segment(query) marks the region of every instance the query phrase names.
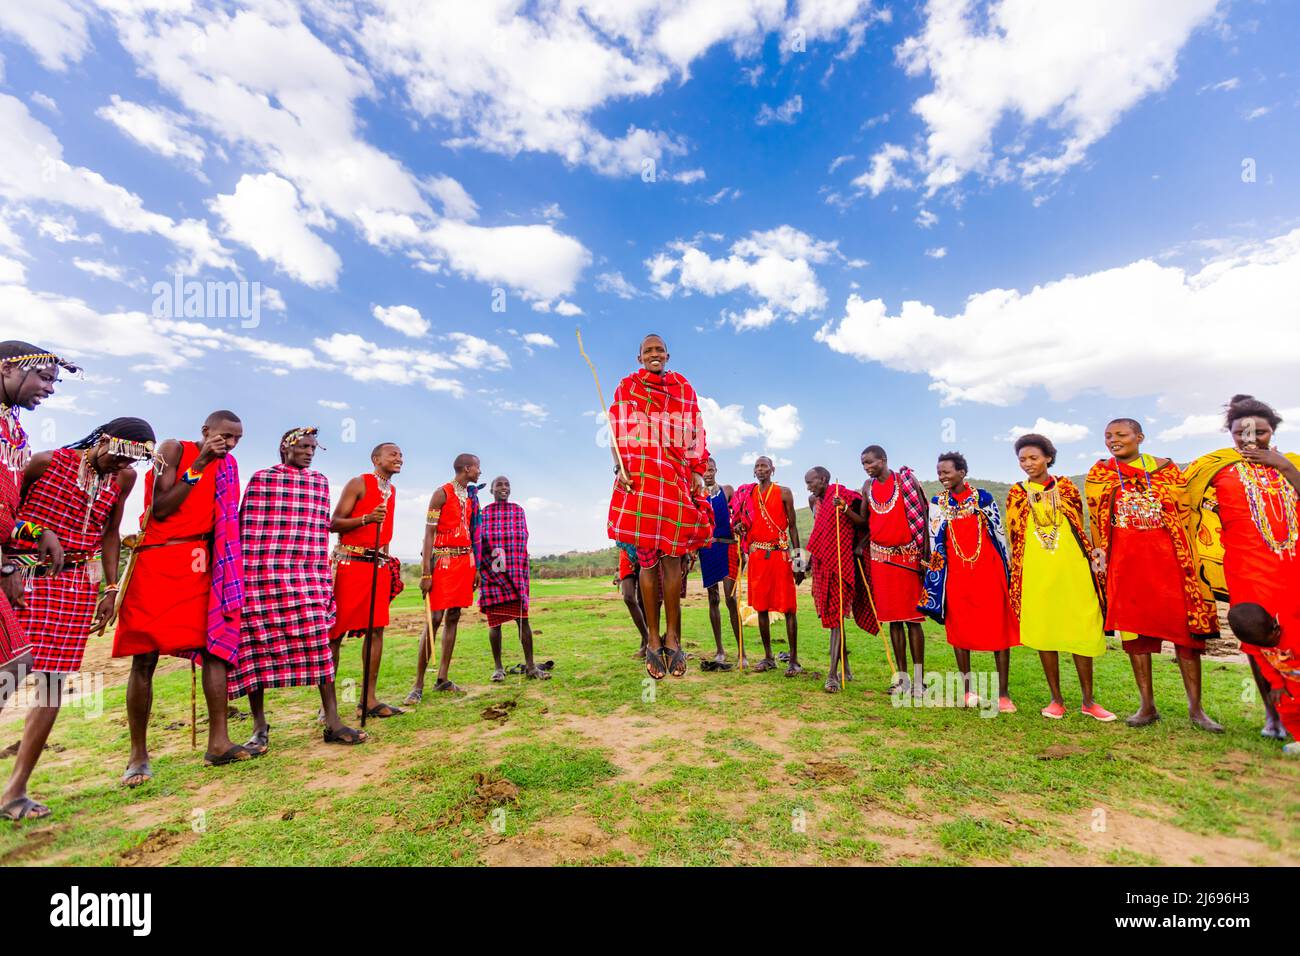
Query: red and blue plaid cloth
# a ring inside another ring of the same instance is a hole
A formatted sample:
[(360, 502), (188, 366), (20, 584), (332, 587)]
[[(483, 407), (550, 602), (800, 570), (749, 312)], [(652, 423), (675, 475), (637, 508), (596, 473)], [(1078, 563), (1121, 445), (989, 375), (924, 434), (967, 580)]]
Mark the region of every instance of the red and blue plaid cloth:
[(215, 487), (215, 515), (211, 564), (212, 578), (207, 619), (207, 651), (230, 664), (236, 661), (240, 643), (240, 616), (244, 598), (239, 513), (239, 477), (237, 463), (233, 455), (228, 454), (216, 464)]
[[(29, 643), (13, 609), (5, 597), (0, 594), (0, 667), (27, 653)], [(18, 485), (12, 472), (0, 461), (0, 553), (10, 540), (17, 516), (19, 498)], [(0, 415), (0, 431), (5, 431), (8, 421)]]
[(477, 529), (475, 540), (480, 572), (479, 604), (481, 609), (518, 600), (525, 617), (528, 609), (530, 584), (530, 571), (528, 551), (528, 531), (524, 508), (513, 502), (500, 503), (495, 501), (485, 506), (478, 514)]
[(619, 382), (610, 411), (610, 425), (615, 447), (634, 487), (626, 492), (615, 483), (608, 515), (608, 530), (611, 540), (671, 556), (681, 556), (701, 548), (713, 533), (714, 513), (706, 499), (692, 496), (692, 475), (705, 472), (708, 454), (696, 393), (684, 377), (672, 371), (657, 375), (641, 369)]
[(870, 593), (868, 562), (860, 562), (854, 555), (855, 527), (848, 518), (833, 506), (836, 495), (852, 506), (861, 499), (860, 494), (839, 484), (831, 484), (815, 510), (814, 523), (807, 542), (811, 558), (812, 588), (815, 606), (822, 625), (827, 628), (838, 627), (846, 615), (850, 614), (861, 629), (874, 634), (880, 632)]
[(241, 624), (242, 641), (236, 666), (229, 675), (228, 695), (233, 698), (265, 687), (317, 686), (335, 678), (328, 637), (335, 620), (335, 604), (330, 562), (330, 493), (328, 479), (319, 472), (281, 464), (255, 473), (247, 486), (240, 514), (245, 596)]

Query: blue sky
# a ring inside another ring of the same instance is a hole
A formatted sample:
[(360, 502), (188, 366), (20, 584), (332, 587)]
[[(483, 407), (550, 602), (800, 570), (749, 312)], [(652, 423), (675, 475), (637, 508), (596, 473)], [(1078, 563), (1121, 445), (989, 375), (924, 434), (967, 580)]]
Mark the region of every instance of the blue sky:
[[(1233, 392), (1252, 391), (1300, 421), (1300, 230), (1300, 78), (1294, 63), (1300, 16), (1288, 3), (1247, 0), (1134, 0), (1075, 5), (943, 0), (915, 4), (821, 0), (555, 0), (543, 3), (55, 1), (0, 7), (0, 305), (5, 331), (73, 354), (90, 372), (27, 420), (41, 447), (72, 440), (117, 414), (144, 415), (163, 436), (194, 437), (206, 412), (228, 405), (245, 419), (244, 472), (272, 464), (281, 431), (314, 422), (327, 449), (317, 460), (338, 490), (380, 439), (403, 444), (398, 551), (416, 553), (424, 502), (461, 450), (480, 454), (486, 477), (505, 472), (530, 513), (535, 553), (603, 544), (609, 456), (598, 444), (595, 390), (575, 346), (577, 325), (610, 393), (646, 330), (667, 336), (674, 366), (697, 386), (723, 481), (746, 481), (754, 454), (772, 454), (786, 484), (817, 463), (856, 483), (861, 446), (878, 443), (928, 477), (938, 451), (961, 448), (977, 477), (1015, 479), (1012, 433), (1039, 425), (1059, 443), (1061, 472), (1079, 473), (1100, 454), (1103, 423), (1119, 413), (1146, 419), (1150, 450), (1184, 459), (1223, 443), (1213, 416)], [(218, 315), (155, 315), (153, 286), (179, 272), (192, 281), (259, 283), (258, 325)]]

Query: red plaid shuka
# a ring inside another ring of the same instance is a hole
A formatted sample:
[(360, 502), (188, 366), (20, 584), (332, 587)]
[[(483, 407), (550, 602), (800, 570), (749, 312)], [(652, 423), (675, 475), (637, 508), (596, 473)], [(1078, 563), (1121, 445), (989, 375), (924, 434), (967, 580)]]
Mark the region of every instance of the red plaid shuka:
[(236, 665), (229, 675), (228, 696), (232, 699), (263, 688), (321, 685), (335, 679), (328, 637), (336, 617), (329, 549), (330, 497), (328, 479), (317, 471), (280, 465), (255, 473), (247, 486), (240, 513), (240, 528), (243, 551), (245, 596), (241, 626), (241, 643)]
[(479, 606), (487, 614), (492, 625), (492, 606), (518, 603), (518, 610), (508, 620), (527, 616), (529, 600), (530, 576), (528, 549), (528, 531), (524, 508), (513, 502), (498, 503), (494, 501), (481, 510), (476, 529), (480, 576)]
[[(120, 488), (114, 476), (103, 479), (94, 503), (88, 502), (86, 493), (78, 487), (77, 478), (82, 456), (71, 449), (57, 449), (41, 477), (28, 488), (20, 509), (20, 517), (55, 532), (66, 554), (85, 558), (67, 566), (57, 577), (33, 576), (26, 599), (27, 607), (18, 611), (19, 619), (32, 642), (33, 669), (52, 673), (69, 673), (80, 669), (96, 605), (99, 576), (98, 562), (105, 525), (120, 496)], [(34, 553), (36, 547), (25, 542), (14, 548)]]
[(849, 612), (860, 628), (872, 634), (878, 633), (879, 629), (870, 592), (869, 562), (858, 560), (854, 554), (854, 525), (833, 506), (836, 495), (852, 506), (861, 499), (860, 493), (832, 483), (815, 509), (814, 523), (807, 542), (811, 560), (813, 598), (819, 618), (825, 628), (839, 627), (845, 615)]
[(643, 551), (655, 551), (679, 557), (702, 547), (713, 533), (714, 515), (707, 499), (692, 497), (691, 475), (705, 472), (708, 454), (696, 393), (684, 377), (672, 370), (659, 376), (641, 369), (623, 379), (616, 390), (609, 418), (616, 449), (631, 480), (632, 491), (624, 491), (615, 482), (608, 517), (609, 537), (617, 542), (630, 544)]
[[(14, 527), (18, 519), (19, 485), (22, 470), (16, 472), (9, 469), (5, 461), (0, 460), (0, 553), (9, 545)], [(7, 664), (28, 652), (29, 644), (14, 610), (4, 597), (0, 595), (0, 667)], [(0, 414), (0, 445), (17, 444), (17, 438), (10, 432), (10, 420), (8, 414)], [(13, 420), (14, 428), (18, 428), (16, 415)]]

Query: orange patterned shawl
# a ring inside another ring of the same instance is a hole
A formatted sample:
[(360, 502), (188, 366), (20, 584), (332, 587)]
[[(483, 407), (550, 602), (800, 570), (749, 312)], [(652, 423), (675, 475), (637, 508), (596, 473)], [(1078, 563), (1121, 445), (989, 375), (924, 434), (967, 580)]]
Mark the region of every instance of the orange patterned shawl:
[[(1185, 601), (1189, 631), (1196, 636), (1218, 632), (1218, 615), (1209, 589), (1196, 575), (1198, 557), (1191, 528), (1192, 514), (1187, 501), (1185, 476), (1176, 464), (1169, 460), (1162, 466), (1148, 473), (1152, 492), (1161, 503), (1163, 523), (1173, 542), (1175, 554), (1185, 573), (1184, 580)], [(1095, 543), (1110, 557), (1112, 527), (1116, 500), (1120, 487), (1120, 478), (1114, 458), (1099, 460), (1088, 472), (1085, 488)], [(1140, 469), (1122, 465), (1128, 481), (1142, 481)]]
[[(1021, 609), (1025, 545), (1029, 533), (1028, 528), (1031, 520), (1029, 499), (1024, 483), (1020, 482), (1011, 487), (1006, 506), (1006, 521), (1011, 561), (1010, 597), (1012, 607), (1018, 619)], [(1093, 585), (1104, 616), (1106, 605), (1105, 585), (1091, 565), (1091, 549), (1084, 534), (1083, 521), (1082, 498), (1076, 486), (1067, 477), (1052, 478), (1058, 490), (1060, 508), (1081, 551), (1089, 563)]]

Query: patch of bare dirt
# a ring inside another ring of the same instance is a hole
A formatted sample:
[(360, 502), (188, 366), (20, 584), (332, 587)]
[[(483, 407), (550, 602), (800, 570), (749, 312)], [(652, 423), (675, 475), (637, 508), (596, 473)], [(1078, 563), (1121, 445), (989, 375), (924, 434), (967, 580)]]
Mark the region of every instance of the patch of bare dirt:
[(426, 829), (437, 830), (460, 824), (467, 819), (482, 820), (495, 808), (518, 805), (520, 788), (508, 779), (490, 774), (476, 772), (473, 776), (474, 789), (469, 796), (448, 810)]
[(1038, 759), (1043, 760), (1064, 759), (1088, 754), (1089, 752), (1086, 748), (1071, 744), (1054, 744), (1047, 747), (1037, 755)]
[(149, 867), (166, 865), (174, 861), (185, 846), (195, 838), (193, 832), (178, 833), (163, 829), (155, 829), (138, 845), (123, 852), (120, 856), (118, 865), (126, 867)]
[[(1100, 862), (1106, 853), (1121, 850), (1153, 858), (1165, 865), (1190, 866), (1296, 866), (1300, 860), (1294, 852), (1273, 850), (1260, 841), (1244, 837), (1189, 832), (1157, 816), (1142, 816), (1123, 810), (1106, 810), (1103, 817), (1091, 810), (1072, 821), (1078, 831), (1072, 835)], [(1153, 813), (1160, 813), (1159, 808), (1153, 808)]]
[(838, 761), (813, 758), (807, 761), (805, 767), (798, 771), (799, 775), (818, 783), (848, 784), (854, 781), (857, 775), (854, 769)]
[(548, 818), (523, 834), (507, 837), (489, 836), (481, 858), (486, 864), (497, 866), (552, 866), (583, 861), (620, 852), (636, 861), (644, 852), (644, 848), (623, 834), (607, 834), (590, 818), (579, 813), (564, 817)]
[(55, 840), (55, 827), (49, 826), (38, 829), (28, 829), (23, 842), (0, 855), (0, 866), (13, 865), (42, 853)]

